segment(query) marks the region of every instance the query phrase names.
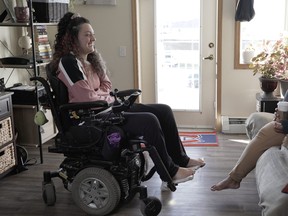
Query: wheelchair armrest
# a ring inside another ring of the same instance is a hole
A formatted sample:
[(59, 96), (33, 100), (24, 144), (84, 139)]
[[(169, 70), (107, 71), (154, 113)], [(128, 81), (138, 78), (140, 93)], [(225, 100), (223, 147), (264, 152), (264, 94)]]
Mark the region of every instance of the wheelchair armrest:
[(102, 108), (108, 108), (109, 106), (107, 102), (108, 101), (100, 100), (98, 101), (88, 102), (70, 103), (62, 105), (59, 107), (60, 111), (62, 111), (74, 109), (74, 110), (85, 109)]
[(133, 95), (134, 94), (140, 94), (141, 92), (141, 90), (137, 89), (133, 89), (118, 91), (117, 88), (114, 92), (110, 92), (111, 97), (112, 96), (115, 96), (115, 93), (117, 97), (120, 98), (121, 98)]

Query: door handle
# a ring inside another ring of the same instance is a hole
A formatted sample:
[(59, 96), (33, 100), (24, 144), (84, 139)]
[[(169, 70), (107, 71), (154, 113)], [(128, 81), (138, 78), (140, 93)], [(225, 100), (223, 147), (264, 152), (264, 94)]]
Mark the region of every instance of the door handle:
[(208, 56), (203, 58), (203, 60), (213, 60), (214, 58), (213, 54), (211, 54)]

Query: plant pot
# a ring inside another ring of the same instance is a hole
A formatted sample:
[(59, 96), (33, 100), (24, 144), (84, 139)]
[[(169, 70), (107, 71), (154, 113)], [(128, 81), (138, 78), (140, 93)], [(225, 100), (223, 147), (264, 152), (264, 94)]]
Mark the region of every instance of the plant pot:
[(261, 96), (261, 98), (275, 98), (274, 94), (273, 93), (275, 89), (276, 89), (278, 84), (278, 80), (276, 79), (260, 77), (259, 79), (260, 83), (260, 86), (263, 92)]
[(22, 23), (27, 22), (29, 22), (29, 15), (30, 17), (29, 11), (29, 7), (25, 6), (27, 7), (16, 7), (14, 8), (17, 21), (18, 22)]

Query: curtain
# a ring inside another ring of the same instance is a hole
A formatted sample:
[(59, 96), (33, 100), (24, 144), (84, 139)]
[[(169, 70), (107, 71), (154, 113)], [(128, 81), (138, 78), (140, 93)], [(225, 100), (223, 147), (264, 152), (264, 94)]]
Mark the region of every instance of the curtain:
[(252, 20), (255, 15), (255, 12), (253, 7), (254, 3), (254, 0), (238, 0), (236, 7), (235, 21), (240, 21), (240, 22), (244, 21), (248, 21)]

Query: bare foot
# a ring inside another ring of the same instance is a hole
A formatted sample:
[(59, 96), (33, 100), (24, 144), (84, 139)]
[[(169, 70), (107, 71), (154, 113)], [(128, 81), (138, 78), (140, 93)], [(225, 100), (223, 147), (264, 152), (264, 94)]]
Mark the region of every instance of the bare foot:
[(174, 183), (180, 183), (188, 181), (193, 179), (193, 174), (194, 176), (195, 172), (193, 169), (180, 167), (179, 168), (175, 176), (172, 178)]
[(215, 185), (214, 184), (211, 188), (211, 191), (220, 191), (226, 189), (236, 189), (240, 188), (240, 182), (238, 182), (234, 180), (230, 177), (228, 177), (226, 178)]
[(198, 158), (200, 159), (190, 159), (186, 167), (189, 168), (194, 168), (192, 169), (196, 170), (200, 168), (205, 166), (206, 164), (203, 158)]
[[(176, 174), (172, 179), (174, 184), (176, 184), (183, 183), (188, 181), (193, 180), (195, 172), (193, 169), (189, 168), (185, 168), (179, 167), (179, 168)], [(167, 182), (162, 182), (161, 187), (161, 191), (172, 191), (168, 188), (167, 183)]]

